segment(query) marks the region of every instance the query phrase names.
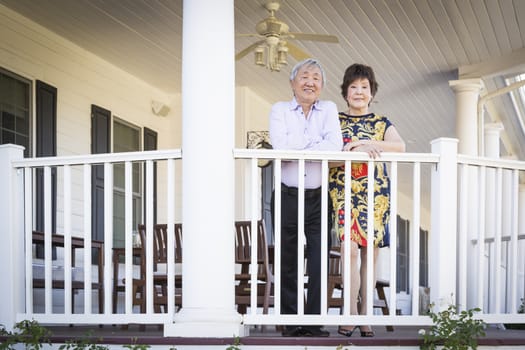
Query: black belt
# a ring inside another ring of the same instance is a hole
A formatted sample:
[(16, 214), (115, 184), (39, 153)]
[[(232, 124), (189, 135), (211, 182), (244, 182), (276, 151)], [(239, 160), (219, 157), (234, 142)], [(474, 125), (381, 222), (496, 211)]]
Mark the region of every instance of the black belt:
[[(299, 195), (298, 194), (298, 188), (296, 187), (290, 187), (284, 184), (281, 184), (281, 192), (284, 193), (295, 196)], [(321, 187), (317, 187), (319, 188), (311, 189), (305, 189), (305, 198), (313, 198), (319, 196), (321, 193)]]

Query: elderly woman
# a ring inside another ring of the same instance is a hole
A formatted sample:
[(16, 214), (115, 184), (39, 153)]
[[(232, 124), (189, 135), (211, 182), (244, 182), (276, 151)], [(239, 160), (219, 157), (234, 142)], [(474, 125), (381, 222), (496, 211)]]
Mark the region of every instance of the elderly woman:
[[(377, 92), (378, 86), (372, 67), (360, 64), (353, 64), (346, 69), (341, 87), (342, 96), (347, 101), (348, 111), (339, 113), (339, 118), (344, 144), (343, 151), (366, 152), (372, 158), (379, 158), (382, 151), (393, 152), (405, 152), (405, 144), (394, 126), (388, 118), (369, 111), (370, 104)], [(338, 165), (330, 170), (330, 195), (333, 202), (335, 220), (339, 237), (343, 242), (345, 225), (350, 225), (350, 252), (346, 256), (344, 250), (344, 244), (341, 244), (341, 256), (345, 258), (350, 257), (350, 263), (351, 289), (350, 293), (352, 314), (357, 314), (357, 300), (359, 294), (361, 298), (359, 314), (366, 314), (368, 301), (366, 283), (360, 283), (366, 281), (367, 271), (367, 258), (368, 176), (367, 163), (352, 162), (351, 177), (351, 193), (344, 193), (345, 172), (344, 164), (331, 164), (331, 166)], [(388, 246), (389, 242), (388, 224), (390, 217), (390, 185), (385, 163), (376, 162), (374, 172), (375, 181), (374, 186), (374, 267), (377, 258), (378, 248)], [(361, 337), (373, 337), (374, 333), (369, 326), (341, 326), (338, 330), (339, 334), (350, 337), (356, 329), (360, 328)], [(345, 223), (345, 195), (351, 195), (351, 205), (350, 222)], [(358, 270), (358, 256), (360, 256), (360, 267)]]
[[(315, 150), (338, 151), (342, 149), (342, 140), (336, 106), (333, 102), (319, 100), (320, 93), (326, 82), (324, 70), (316, 59), (309, 58), (298, 63), (291, 72), (290, 80), (293, 96), (291, 101), (278, 102), (272, 106), (269, 121), (270, 140), (274, 149), (297, 150)], [(298, 214), (298, 161), (282, 162), (282, 182), (280, 190), (281, 194), (281, 311), (284, 314), (297, 314)], [(304, 232), (307, 243), (306, 253), (308, 274), (308, 292), (305, 310), (306, 314), (320, 314), (321, 260), (321, 217), (330, 213), (321, 213), (321, 164), (317, 162), (305, 162), (304, 185), (305, 189), (304, 220)], [(318, 326), (286, 326), (282, 332), (283, 336), (329, 336), (329, 332)]]

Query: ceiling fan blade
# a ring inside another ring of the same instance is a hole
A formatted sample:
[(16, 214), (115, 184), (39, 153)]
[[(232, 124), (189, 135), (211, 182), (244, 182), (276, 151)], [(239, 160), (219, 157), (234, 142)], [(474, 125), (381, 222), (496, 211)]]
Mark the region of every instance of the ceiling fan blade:
[(302, 33), (292, 32), (286, 33), (286, 35), (292, 39), (301, 40), (307, 40), (318, 41), (334, 43), (338, 43), (339, 41), (337, 37), (333, 35), (316, 34)]
[(263, 36), (259, 34), (253, 33), (249, 33), (247, 34), (237, 34), (234, 36), (239, 37), (257, 37), (262, 38)]
[(238, 60), (242, 58), (247, 55), (247, 54), (258, 46), (265, 42), (263, 41), (265, 40), (260, 40), (249, 46), (243, 50), (236, 54), (235, 59)]
[(286, 41), (286, 45), (288, 49), (288, 53), (290, 54), (299, 61), (312, 57), (312, 55), (306, 52), (294, 44)]

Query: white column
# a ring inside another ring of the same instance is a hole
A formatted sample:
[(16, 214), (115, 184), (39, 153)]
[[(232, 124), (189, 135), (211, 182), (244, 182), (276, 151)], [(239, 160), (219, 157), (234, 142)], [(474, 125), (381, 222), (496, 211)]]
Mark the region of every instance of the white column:
[[(518, 235), (525, 235), (525, 184), (520, 184), (519, 188), (518, 201)], [(518, 286), (517, 295), (522, 297), (525, 293), (525, 283), (524, 278), (525, 274), (525, 270), (524, 266), (525, 258), (522, 253), (517, 255), (519, 256), (518, 263), (518, 269), (517, 273), (519, 277), (517, 282)], [(525, 252), (525, 244), (522, 240), (518, 240), (518, 252)], [(518, 306), (520, 305), (518, 300), (516, 300)]]
[(520, 185), (520, 191), (518, 199), (518, 234), (521, 235), (525, 235), (525, 185), (521, 184), (523, 185)]
[(485, 144), (485, 156), (492, 158), (500, 158), (500, 135), (504, 128), (502, 123), (489, 123), (484, 126)]
[(478, 155), (478, 129), (479, 127), (477, 111), (477, 105), (481, 89), (483, 85), (481, 79), (466, 79), (462, 80), (449, 81), (449, 85), (456, 94), (456, 135), (459, 140), (458, 152), (462, 154), (474, 155)]
[[(486, 200), (485, 219), (486, 231), (485, 238), (493, 238), (496, 229), (495, 225), (496, 201), (496, 189), (495, 185), (496, 175), (495, 169), (486, 169)], [(486, 125), (484, 129), (485, 143), (485, 148), (484, 153), (486, 157), (498, 159), (500, 156), (500, 134), (503, 129), (502, 123), (491, 123)]]
[(165, 325), (165, 336), (231, 337), (244, 335), (240, 315), (234, 310), (234, 162), (232, 152), (234, 145), (235, 98), (234, 25), (234, 0), (183, 0), (182, 118), (183, 195), (182, 199), (183, 249), (183, 307), (175, 316), (173, 324)]
[[(502, 211), (503, 215), (502, 224), (502, 231), (504, 236), (509, 236), (512, 229), (512, 223), (511, 219), (512, 211), (512, 199), (514, 194), (512, 186), (512, 182), (513, 176), (512, 171), (504, 170), (503, 175)], [(504, 156), (503, 159), (517, 160), (517, 156)]]
[[(448, 82), (450, 86), (456, 95), (456, 135), (459, 140), (458, 153), (468, 155), (478, 155), (479, 151), (478, 147), (479, 141), (479, 126), (477, 108), (480, 92), (483, 86), (481, 79), (462, 79)], [(477, 238), (478, 224), (478, 210), (479, 202), (478, 193), (479, 193), (477, 172), (473, 168), (467, 169), (468, 185), (468, 208), (467, 229), (468, 233), (467, 238), (468, 242)], [(478, 290), (476, 277), (478, 273), (477, 247), (467, 244), (468, 249), (467, 274), (468, 284), (467, 299), (467, 308), (471, 308), (477, 306), (482, 307), (482, 305), (477, 305), (477, 294)], [(465, 220), (465, 218), (460, 218), (460, 220)]]
[[(498, 203), (498, 196), (502, 195), (498, 188), (496, 173), (496, 169), (490, 168), (486, 168), (486, 187), (485, 230), (485, 238), (497, 238), (496, 232), (501, 229), (501, 223), (498, 225), (498, 209), (504, 201)], [(496, 308), (497, 303), (496, 296), (496, 289), (504, 290), (502, 286), (496, 285), (501, 283), (501, 279), (497, 280), (496, 275), (497, 269), (500, 269), (500, 273), (504, 275), (504, 270), (501, 270), (501, 248), (498, 252), (497, 247), (501, 247), (501, 240), (498, 244), (495, 240), (492, 244), (489, 244), (488, 249), (489, 258), (487, 262), (490, 273), (485, 280), (487, 284), (487, 292), (486, 297), (488, 301), (489, 308), (488, 312), (499, 312)], [(489, 123), (483, 128), (484, 134), (484, 156), (496, 159), (500, 158), (500, 136), (503, 126), (501, 123)]]
[(8, 331), (12, 331), (16, 321), (16, 313), (24, 311), (24, 300), (25, 295), (24, 286), (24, 243), (23, 218), (19, 214), (23, 196), (23, 185), (16, 170), (12, 166), (11, 161), (23, 159), (23, 147), (10, 144), (0, 145), (0, 194), (0, 221), (2, 225), (0, 232), (0, 255), (2, 259), (0, 266), (0, 275), (2, 279), (3, 286), (0, 290), (0, 325), (4, 325)]
[[(502, 207), (501, 211), (502, 215), (502, 236), (510, 236), (515, 226), (521, 218), (519, 212), (517, 218), (513, 216), (513, 199), (515, 195), (513, 184), (513, 171), (507, 170), (503, 170), (502, 199)], [(502, 312), (511, 312), (510, 308), (511, 302), (516, 295), (513, 292), (513, 276), (516, 272), (512, 264), (513, 254), (511, 242), (506, 242), (502, 251), (502, 267), (504, 271), (502, 276), (506, 276), (505, 283), (503, 286), (506, 293), (506, 300), (503, 300), (503, 305), (507, 308)], [(518, 279), (517, 280), (519, 295), (523, 295), (523, 270), (522, 265), (518, 265)], [(517, 156), (514, 155), (510, 156), (503, 156), (502, 159), (517, 160)], [(519, 247), (522, 243), (518, 242), (518, 252), (522, 252)], [(519, 193), (518, 196), (518, 210), (520, 209), (519, 204)], [(519, 297), (517, 301), (518, 302), (517, 306), (519, 306)], [(520, 207), (524, 210), (525, 210), (525, 207)], [(518, 256), (518, 264), (520, 260)]]
[(435, 304), (439, 310), (446, 308), (452, 301), (451, 296), (456, 294), (457, 255), (450, 252), (456, 252), (457, 226), (457, 161), (456, 162), (458, 141), (455, 139), (441, 138), (431, 142), (432, 153), (439, 154), (441, 159), (439, 165), (432, 170), (431, 179), (431, 231), (429, 249), (430, 302)]

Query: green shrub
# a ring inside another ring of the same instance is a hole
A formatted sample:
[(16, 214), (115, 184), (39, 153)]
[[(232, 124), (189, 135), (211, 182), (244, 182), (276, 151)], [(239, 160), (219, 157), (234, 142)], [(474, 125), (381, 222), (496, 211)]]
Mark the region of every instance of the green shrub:
[(485, 331), (486, 325), (484, 321), (473, 318), (475, 312), (480, 312), (480, 308), (476, 308), (465, 311), (458, 312), (457, 306), (453, 305), (449, 305), (447, 309), (437, 313), (433, 311), (434, 304), (430, 307), (429, 316), (432, 318), (433, 324), (428, 331), (420, 330), (420, 333), (423, 337), (423, 343), (420, 347), (424, 350), (434, 350), (437, 346), (442, 345), (444, 350), (466, 350), (470, 349), (477, 350), (477, 338), (481, 336), (485, 336)]
[(15, 324), (13, 332), (9, 332), (2, 328), (0, 330), (0, 336), (6, 337), (6, 340), (0, 344), (0, 350), (13, 350), (15, 349), (14, 345), (19, 343), (24, 344), (26, 349), (33, 350), (40, 350), (45, 342), (50, 345), (49, 337), (51, 336), (51, 332), (45, 328), (39, 325), (37, 321), (33, 320), (31, 321), (25, 320)]

